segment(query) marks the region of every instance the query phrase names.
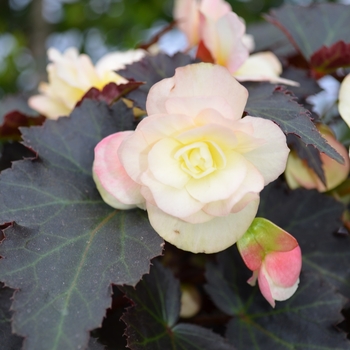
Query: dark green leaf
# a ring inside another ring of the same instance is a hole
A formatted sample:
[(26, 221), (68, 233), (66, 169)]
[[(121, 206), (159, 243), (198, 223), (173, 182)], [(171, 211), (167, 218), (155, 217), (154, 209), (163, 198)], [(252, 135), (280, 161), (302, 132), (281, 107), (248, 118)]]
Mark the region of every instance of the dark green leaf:
[(320, 279), (319, 275), (302, 273), (299, 288), (292, 298), (283, 302), (278, 302), (274, 310), (261, 295), (257, 287), (252, 288), (245, 282), (251, 274), (244, 265), (235, 247), (218, 254), (218, 264), (209, 264), (206, 275), (208, 283), (206, 289), (217, 306), (224, 312), (234, 317), (228, 324), (226, 335), (231, 343), (239, 350), (253, 349), (266, 350), (276, 349), (281, 350), (287, 349), (303, 350), (307, 349), (340, 350), (350, 349), (350, 344), (346, 339), (345, 334), (338, 331), (334, 327), (342, 318), (340, 311), (345, 302), (345, 298), (336, 293), (335, 289)]
[(266, 51), (270, 51), (274, 52), (278, 56), (289, 56), (295, 54), (295, 49), (283, 33), (277, 28), (273, 25), (267, 22), (261, 22), (248, 25), (247, 29), (247, 33), (253, 35), (255, 44), (254, 52)]
[(331, 147), (318, 131), (309, 116), (309, 112), (296, 102), (294, 96), (285, 90), (268, 83), (244, 83), (249, 92), (249, 98), (245, 110), (250, 116), (260, 117), (274, 121), (282, 130), (286, 134), (294, 134), (298, 136), (305, 145), (312, 145), (322, 152), (341, 163), (344, 162), (343, 158)]
[(301, 52), (308, 61), (314, 52), (318, 50), (323, 46), (330, 46), (341, 40), (349, 43), (350, 33), (349, 19), (350, 17), (350, 6), (342, 4), (326, 3), (318, 3), (308, 7), (292, 5), (287, 4), (277, 9), (272, 10), (269, 15), (265, 16), (266, 19), (281, 29), (291, 41)]
[(297, 98), (303, 100), (307, 97), (318, 93), (322, 91), (316, 80), (309, 76), (308, 71), (302, 69), (298, 69), (293, 67), (289, 67), (284, 69), (281, 76), (284, 78), (296, 81), (301, 85), (297, 86), (288, 86), (288, 90), (292, 92)]
[(125, 69), (118, 71), (119, 74), (127, 79), (133, 79), (139, 82), (145, 82), (145, 84), (136, 90), (128, 94), (127, 97), (135, 102), (137, 106), (145, 110), (146, 108), (146, 99), (150, 88), (157, 82), (165, 78), (173, 77), (176, 68), (187, 65), (194, 62), (191, 57), (182, 53), (178, 53), (171, 57), (162, 53), (155, 56), (146, 56), (140, 61), (127, 66)]
[(93, 148), (104, 137), (116, 131), (133, 128), (133, 114), (120, 101), (110, 109), (104, 104), (93, 101), (84, 101), (82, 105), (74, 111), (71, 117), (46, 122), (43, 126), (22, 130), (25, 143), (39, 153), (39, 159), (34, 161), (27, 160), (14, 163), (13, 167), (1, 173), (0, 180), (1, 197), (0, 208), (0, 222), (16, 221), (14, 225), (5, 231), (6, 238), (0, 247), (1, 260), (0, 279), (13, 288), (18, 288), (12, 307), (15, 312), (13, 327), (17, 333), (26, 336), (26, 349), (69, 349), (84, 348), (87, 344), (90, 330), (99, 326), (107, 308), (111, 302), (111, 283), (135, 285), (144, 273), (148, 272), (151, 258), (161, 253), (162, 240), (151, 227), (145, 213), (138, 210), (119, 211), (110, 207), (103, 202), (92, 179)]
[(128, 297), (134, 301), (136, 305), (128, 309), (128, 311), (122, 318), (127, 325), (126, 335), (128, 336), (128, 346), (133, 350), (161, 350), (165, 349), (188, 350), (225, 350), (234, 349), (223, 338), (209, 330), (195, 325), (187, 324), (176, 324), (179, 318), (180, 306), (180, 292), (179, 283), (174, 277), (170, 271), (166, 269), (159, 263), (155, 261), (153, 266), (149, 275), (144, 276), (135, 289), (131, 287), (122, 287), (121, 289)]
[(1, 348), (5, 350), (17, 350), (22, 348), (23, 338), (16, 335), (12, 334), (11, 327), (11, 322), (12, 312), (10, 311), (11, 303), (11, 299), (15, 291), (9, 288), (5, 287), (1, 282), (0, 285), (0, 340)]
[(261, 200), (258, 215), (266, 218), (272, 221), (296, 237), (302, 250), (303, 258), (303, 269), (319, 273), (322, 277), (335, 286), (348, 297), (350, 296), (350, 237), (340, 237), (333, 234), (341, 227), (341, 216), (344, 210), (344, 206), (341, 203), (330, 197), (315, 191), (300, 189), (288, 192), (283, 185), (273, 184), (266, 187), (261, 195)]

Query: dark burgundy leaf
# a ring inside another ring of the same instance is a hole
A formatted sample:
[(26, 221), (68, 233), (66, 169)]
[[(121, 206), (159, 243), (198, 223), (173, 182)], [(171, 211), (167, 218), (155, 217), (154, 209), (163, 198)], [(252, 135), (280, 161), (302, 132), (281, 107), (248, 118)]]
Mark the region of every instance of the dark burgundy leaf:
[(338, 68), (350, 66), (350, 43), (346, 43), (343, 41), (339, 41), (329, 47), (323, 46), (311, 56), (310, 61), (311, 66), (313, 70), (314, 75), (318, 78), (324, 75), (329, 74), (335, 72)]
[(128, 83), (124, 84), (120, 84), (118, 85), (112, 82), (104, 86), (102, 90), (95, 88), (94, 87), (87, 91), (80, 101), (75, 106), (80, 106), (83, 100), (88, 99), (99, 101), (103, 101), (110, 105), (118, 100), (127, 94), (143, 85), (143, 82), (137, 82), (130, 79)]

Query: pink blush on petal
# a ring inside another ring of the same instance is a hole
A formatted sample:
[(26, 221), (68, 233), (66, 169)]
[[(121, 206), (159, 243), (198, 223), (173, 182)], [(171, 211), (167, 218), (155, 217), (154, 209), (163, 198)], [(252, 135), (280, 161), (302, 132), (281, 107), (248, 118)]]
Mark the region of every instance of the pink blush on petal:
[(132, 134), (135, 132), (131, 131), (125, 131), (113, 134), (103, 139), (95, 148), (95, 158), (93, 166), (94, 177), (97, 177), (100, 185), (107, 193), (115, 198), (122, 203), (129, 205), (137, 205), (144, 202), (144, 200), (140, 192), (140, 185), (133, 181), (126, 172), (118, 156), (118, 150), (122, 142)]
[(301, 251), (299, 246), (290, 251), (286, 252), (272, 252), (267, 255), (264, 262), (267, 271), (271, 278), (277, 285), (285, 287), (289, 287), (293, 286), (299, 277), (301, 269)]

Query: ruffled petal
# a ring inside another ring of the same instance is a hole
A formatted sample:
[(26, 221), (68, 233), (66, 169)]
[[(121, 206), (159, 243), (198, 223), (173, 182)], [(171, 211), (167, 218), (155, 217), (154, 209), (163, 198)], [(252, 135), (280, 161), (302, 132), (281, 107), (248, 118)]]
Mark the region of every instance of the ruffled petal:
[(157, 206), (163, 211), (168, 214), (179, 218), (186, 217), (192, 215), (201, 210), (204, 204), (200, 202), (191, 196), (186, 189), (179, 189), (171, 186), (165, 185), (161, 183), (154, 178), (150, 172), (144, 172), (141, 178), (143, 185), (147, 186), (150, 191)]
[(299, 86), (299, 83), (288, 79), (283, 78), (279, 77), (282, 72), (282, 66), (277, 57), (271, 52), (261, 52), (250, 55), (247, 59), (238, 69), (233, 72), (233, 74), (237, 80), (242, 81), (268, 81), (272, 83), (280, 83), (289, 85), (294, 86)]
[(294, 285), (300, 274), (302, 261), (301, 254), (300, 246), (296, 246), (293, 250), (285, 252), (272, 252), (266, 255), (264, 263), (266, 270), (274, 284), (285, 288), (294, 286)]
[(182, 144), (174, 139), (168, 138), (164, 138), (159, 141), (153, 146), (148, 155), (148, 160), (149, 170), (152, 174), (155, 179), (163, 184), (175, 187), (179, 189), (183, 188), (187, 183), (190, 179), (190, 175), (183, 171), (180, 166), (180, 162), (174, 158), (174, 154), (176, 150)]
[(28, 103), (31, 108), (50, 119), (57, 119), (61, 116), (68, 116), (70, 113), (70, 109), (64, 104), (59, 101), (49, 97), (42, 95), (36, 95), (29, 98)]
[(348, 74), (344, 79), (341, 84), (339, 92), (339, 104), (338, 106), (340, 115), (342, 118), (347, 124), (350, 128), (350, 74)]
[(259, 203), (259, 199), (250, 203), (240, 212), (223, 217), (219, 217), (203, 223), (196, 224), (192, 224), (167, 214), (155, 206), (147, 203), (147, 209), (151, 225), (162, 238), (178, 247), (178, 248), (196, 253), (214, 253), (226, 249), (237, 241), (246, 231), (255, 217)]
[(232, 152), (226, 156), (227, 163), (225, 168), (217, 170), (210, 174), (198, 179), (192, 179), (187, 183), (186, 188), (191, 196), (203, 203), (207, 203), (228, 198), (232, 194), (242, 185), (247, 173), (247, 164), (242, 155)]
[(211, 97), (192, 97), (188, 98), (184, 97), (175, 97), (169, 98), (166, 102), (166, 109), (169, 114), (181, 114), (193, 117), (195, 117), (205, 110), (209, 109), (213, 111), (217, 114), (228, 119), (232, 119), (232, 116), (234, 113), (231, 107), (222, 96), (215, 96)]
[(143, 204), (144, 200), (140, 192), (140, 185), (135, 182), (129, 177), (119, 159), (118, 154), (118, 149), (123, 140), (130, 136), (134, 131), (125, 131), (110, 135), (102, 140), (95, 148), (95, 157), (93, 165), (93, 177), (96, 183), (98, 189), (104, 201), (113, 207), (120, 209), (129, 209)]
[(278, 176), (284, 172), (289, 152), (289, 148), (287, 146), (285, 135), (277, 125), (271, 121), (256, 117), (250, 117), (248, 116), (242, 119), (241, 123), (251, 123), (254, 128), (254, 137), (265, 140), (264, 144), (250, 152), (245, 153), (244, 157), (252, 163), (259, 171), (263, 176), (265, 180), (265, 186), (271, 182), (278, 178)]
[(233, 113), (230, 119), (237, 120), (241, 118), (248, 98), (248, 91), (240, 84), (228, 73), (226, 68), (208, 63), (199, 63), (177, 68), (174, 78), (165, 79), (157, 83), (151, 88), (147, 99), (146, 106), (148, 114), (167, 113), (165, 105), (167, 99), (173, 97), (198, 97), (203, 98), (207, 97), (220, 96), (224, 98), (227, 103), (231, 106)]

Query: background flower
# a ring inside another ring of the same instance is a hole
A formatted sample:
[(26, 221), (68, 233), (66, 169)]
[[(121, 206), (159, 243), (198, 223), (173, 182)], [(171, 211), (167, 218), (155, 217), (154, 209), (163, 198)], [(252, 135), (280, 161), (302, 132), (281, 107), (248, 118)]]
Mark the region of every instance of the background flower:
[(118, 84), (126, 83), (128, 81), (113, 71), (123, 68), (126, 63), (141, 59), (143, 55), (143, 51), (119, 53), (111, 53), (97, 62), (96, 67), (94, 67), (89, 57), (84, 54), (79, 54), (76, 48), (69, 48), (62, 54), (54, 48), (49, 48), (48, 53), (49, 60), (53, 63), (49, 63), (47, 67), (48, 77), (48, 83), (41, 83), (39, 87), (40, 95), (32, 96), (28, 102), (33, 109), (51, 119), (56, 119), (61, 116), (67, 116), (88, 90), (93, 87), (101, 89), (106, 85), (111, 82)]
[(186, 35), (188, 42), (190, 48), (198, 45), (197, 53), (197, 57), (205, 62), (215, 63), (224, 66), (240, 81), (269, 81), (273, 83), (282, 83), (292, 85), (299, 85), (295, 82), (278, 76), (282, 73), (282, 66), (275, 54), (271, 52), (264, 52), (248, 55), (254, 49), (254, 43), (253, 38), (249, 35), (245, 34), (246, 28), (244, 20), (240, 18), (233, 12), (230, 4), (222, 0), (176, 0), (174, 8), (174, 18), (177, 20), (179, 29)]
[[(163, 80), (152, 87), (147, 98), (146, 108), (149, 116), (141, 121), (134, 132), (121, 132), (110, 136), (97, 145), (93, 170), (97, 185), (105, 201), (117, 208), (125, 209), (125, 205), (146, 206), (151, 224), (164, 239), (185, 250), (210, 253), (222, 250), (235, 243), (244, 233), (254, 218), (259, 204), (259, 194), (265, 185), (274, 180), (284, 171), (288, 152), (285, 136), (277, 125), (268, 120), (246, 116), (243, 120), (242, 115), (247, 99), (247, 90), (237, 82), (224, 67), (203, 63), (178, 68), (174, 77)], [(123, 172), (113, 171), (123, 167)], [(141, 204), (140, 195), (144, 198)]]
[(350, 128), (350, 74), (348, 74), (344, 79), (341, 84), (339, 92), (339, 104), (338, 106), (340, 115)]

